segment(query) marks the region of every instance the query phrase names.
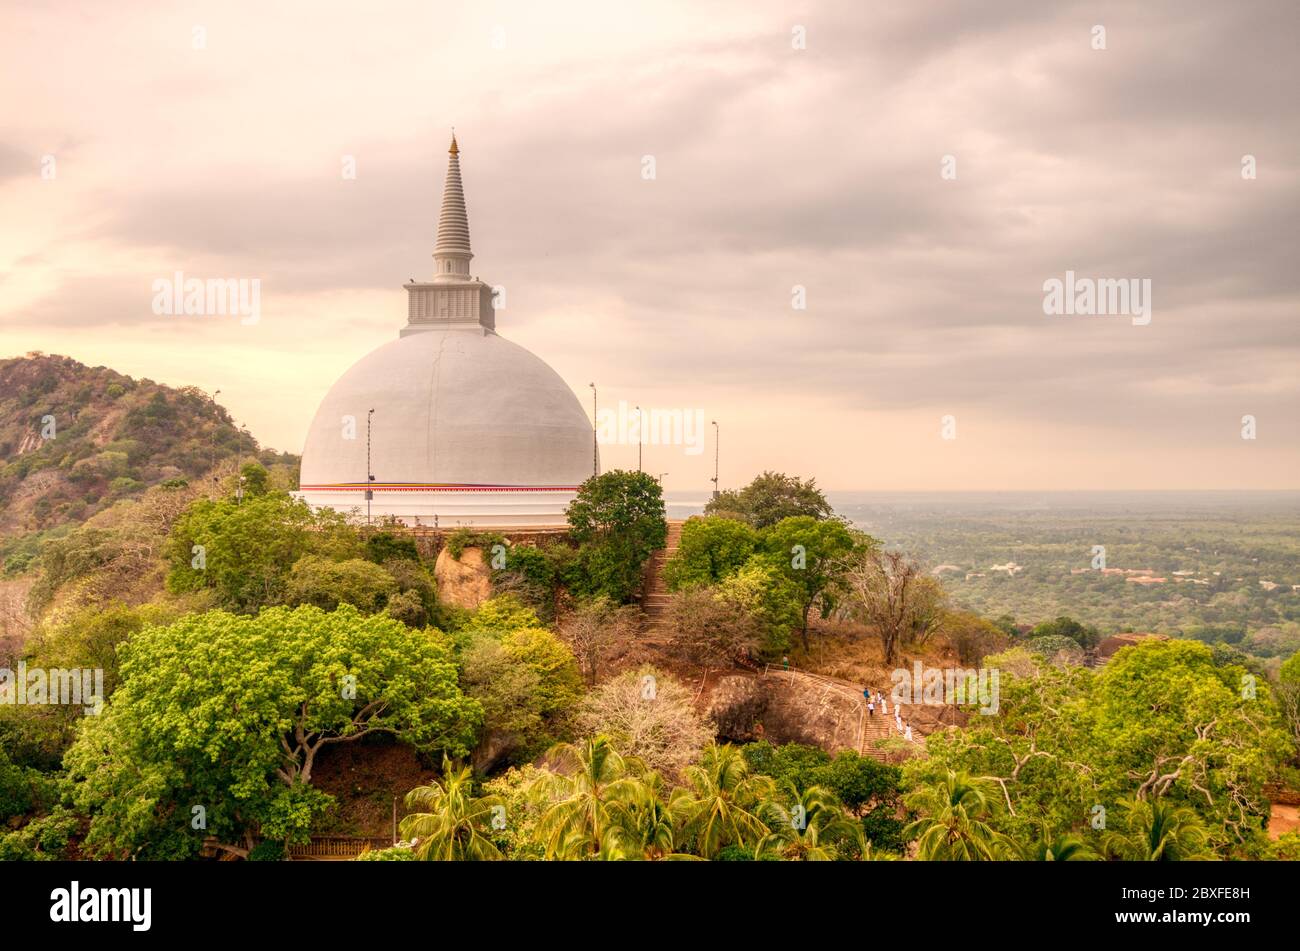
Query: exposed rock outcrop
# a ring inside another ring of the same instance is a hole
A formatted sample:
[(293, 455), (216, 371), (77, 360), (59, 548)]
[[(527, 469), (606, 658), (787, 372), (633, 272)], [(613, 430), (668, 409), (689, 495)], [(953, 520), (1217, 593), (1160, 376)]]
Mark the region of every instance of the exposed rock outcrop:
[(726, 676), (718, 680), (714, 685), (705, 716), (715, 724), (719, 738), (734, 742), (750, 742), (759, 736), (756, 728), (762, 721), (767, 710), (767, 697), (755, 678), (746, 676)]
[(460, 560), (456, 559), (448, 548), (443, 548), (438, 555), (434, 568), (439, 600), (470, 610), (475, 609), (483, 602), (492, 596), (490, 569), (480, 548), (468, 546), (462, 550)]

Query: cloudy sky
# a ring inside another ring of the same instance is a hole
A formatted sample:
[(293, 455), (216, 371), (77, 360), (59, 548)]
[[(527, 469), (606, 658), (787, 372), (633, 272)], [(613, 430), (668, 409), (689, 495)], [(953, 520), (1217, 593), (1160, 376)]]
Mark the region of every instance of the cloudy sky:
[[(811, 476), (830, 489), (1300, 488), (1300, 110), (1300, 6), (1293, 2), (1079, 2), (539, 3), (6, 3), (0, 12), (0, 357), (40, 350), (212, 392), (266, 444), (297, 452), (322, 394), (356, 358), (392, 338), (405, 321), (405, 280), (428, 278), (450, 126), (458, 135), (478, 277), (508, 289), (497, 329), (551, 363), (588, 407), (592, 380), (603, 403), (697, 410), (721, 423), (723, 487), (770, 468)], [(174, 274), (261, 281), (261, 318), (155, 316), (152, 283)], [(1152, 319), (1044, 315), (1044, 281), (1078, 277), (1151, 280)], [(649, 446), (645, 463), (674, 490), (708, 489), (712, 443), (703, 454)], [(605, 465), (635, 465), (636, 447), (605, 446)], [(1256, 418), (1257, 439), (1241, 438), (1245, 415)]]

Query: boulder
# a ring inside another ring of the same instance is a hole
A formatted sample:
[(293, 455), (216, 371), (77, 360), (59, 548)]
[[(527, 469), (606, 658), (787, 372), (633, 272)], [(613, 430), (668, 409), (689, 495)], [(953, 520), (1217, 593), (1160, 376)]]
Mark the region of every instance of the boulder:
[(434, 569), (438, 597), (441, 601), (470, 610), (476, 609), (481, 603), (492, 596), (490, 569), (480, 548), (468, 546), (463, 549), (459, 560), (445, 547), (439, 552)]

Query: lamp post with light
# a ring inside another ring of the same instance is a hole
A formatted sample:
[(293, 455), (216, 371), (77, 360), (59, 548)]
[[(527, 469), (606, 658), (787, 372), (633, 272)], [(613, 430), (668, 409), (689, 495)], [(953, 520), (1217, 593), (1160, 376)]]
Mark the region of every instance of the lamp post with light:
[(715, 473), (711, 481), (714, 483), (713, 498), (716, 499), (719, 497), (719, 456), (720, 430), (718, 422), (716, 420), (711, 422), (715, 430)]
[(214, 483), (219, 481), (216, 470), (217, 466), (216, 447), (216, 439), (217, 433), (220, 423), (220, 415), (217, 400), (221, 392), (218, 388), (214, 393), (212, 400), (214, 412), (214, 423), (211, 444), (211, 451), (212, 461), (211, 470)]
[(365, 495), (367, 503), (367, 526), (371, 526), (371, 504), (373, 497), (373, 488), (374, 476), (371, 470), (372, 419), (375, 410), (371, 408), (367, 415), (367, 481)]
[(596, 385), (593, 382), (588, 384), (592, 390), (593, 398), (593, 476), (599, 475), (598, 460), (598, 422), (597, 393)]

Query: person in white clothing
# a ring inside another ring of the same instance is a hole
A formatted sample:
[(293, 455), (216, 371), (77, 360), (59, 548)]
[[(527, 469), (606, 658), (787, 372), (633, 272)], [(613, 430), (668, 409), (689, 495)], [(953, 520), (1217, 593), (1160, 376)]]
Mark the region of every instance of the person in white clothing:
[(886, 697), (882, 693), (880, 696), (882, 714), (887, 715), (888, 713), (888, 702)]
[(912, 730), (909, 723), (907, 724), (905, 730), (905, 741), (911, 742), (913, 738), (912, 734)]

